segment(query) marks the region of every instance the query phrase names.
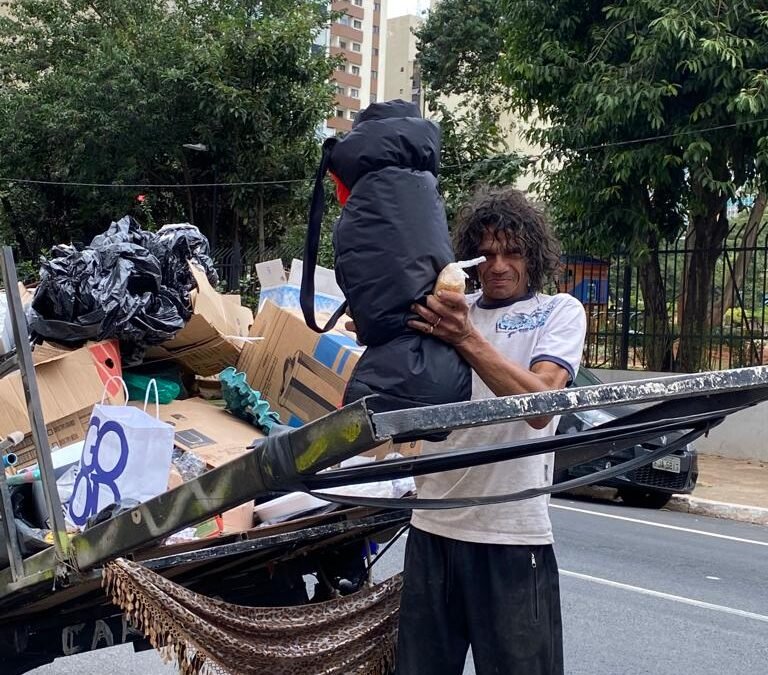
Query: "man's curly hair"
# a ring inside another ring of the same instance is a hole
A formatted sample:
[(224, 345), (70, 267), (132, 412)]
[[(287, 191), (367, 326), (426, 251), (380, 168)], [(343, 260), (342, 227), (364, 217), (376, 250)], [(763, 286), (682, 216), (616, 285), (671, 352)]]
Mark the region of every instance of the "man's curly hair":
[[(467, 260), (479, 256), (478, 250), (486, 229), (491, 228), (502, 243), (512, 240), (520, 247), (526, 260), (530, 291), (541, 292), (546, 282), (553, 278), (560, 264), (560, 246), (543, 213), (531, 204), (522, 192), (513, 188), (482, 188), (476, 192), (472, 200), (459, 212), (454, 239), (455, 252), (459, 260)], [(476, 271), (472, 278), (477, 281)]]

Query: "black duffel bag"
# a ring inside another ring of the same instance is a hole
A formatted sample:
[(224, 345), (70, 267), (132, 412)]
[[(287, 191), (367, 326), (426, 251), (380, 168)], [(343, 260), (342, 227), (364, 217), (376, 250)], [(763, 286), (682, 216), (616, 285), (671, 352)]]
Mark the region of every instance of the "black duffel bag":
[[(468, 400), (471, 396), (471, 369), (464, 360), (448, 343), (408, 328), (407, 321), (416, 317), (409, 309), (414, 302), (422, 303), (431, 291), (441, 270), (454, 260), (444, 206), (437, 187), (440, 145), (439, 127), (421, 117), (416, 105), (399, 100), (373, 104), (359, 115), (350, 133), (343, 137), (326, 139), (312, 199), (302, 275), (301, 304), (307, 325), (320, 333), (332, 328), (346, 309), (355, 323), (360, 342), (367, 347), (350, 378), (343, 403), (347, 404), (364, 396), (378, 395), (370, 404), (374, 412)], [(314, 305), (314, 278), (325, 199), (323, 180), (328, 171), (337, 183), (344, 207), (334, 229), (335, 275), (347, 301), (322, 328), (316, 324)]]

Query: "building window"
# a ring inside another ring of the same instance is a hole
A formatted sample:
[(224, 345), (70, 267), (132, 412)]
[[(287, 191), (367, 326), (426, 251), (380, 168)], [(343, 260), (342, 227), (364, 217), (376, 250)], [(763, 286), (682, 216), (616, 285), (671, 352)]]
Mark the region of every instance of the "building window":
[(376, 94), (370, 94), (369, 102), (371, 103), (375, 103), (377, 102), (377, 98)]
[(345, 14), (338, 19), (338, 23), (343, 25), (348, 26), (351, 24), (351, 20), (349, 16)]
[(373, 34), (379, 34), (380, 32), (380, 27), (377, 25), (373, 25)]
[(351, 70), (352, 75), (356, 76), (360, 76), (360, 67), (356, 65), (352, 65)]
[(374, 70), (371, 70), (371, 78), (373, 79), (377, 79), (378, 77), (378, 71)]
[(355, 52), (359, 52), (361, 51), (361, 47), (360, 43), (353, 42), (352, 45), (352, 50)]
[(381, 10), (381, 3), (379, 2), (374, 2), (374, 11), (376, 12), (380, 12)]
[(343, 40), (339, 39), (338, 44), (338, 46), (342, 49), (347, 49), (347, 42)]
[(336, 94), (344, 96), (345, 94), (346, 96), (346, 88), (343, 86), (336, 86), (335, 89), (336, 90)]
[(379, 56), (379, 49), (377, 48), (373, 48), (372, 51), (373, 56)]
[(337, 66), (336, 70), (339, 72), (346, 73), (347, 71), (347, 67), (345, 63)]
[(359, 98), (359, 90), (355, 88), (350, 88), (350, 97), (355, 98), (355, 99)]
[(343, 109), (337, 108), (336, 111), (336, 116), (339, 118), (343, 118), (345, 117), (345, 113)]
[(404, 66), (403, 68), (402, 66), (400, 69), (400, 72), (404, 72), (405, 70)]
[(361, 21), (356, 19), (356, 20), (353, 21), (353, 27), (358, 30), (362, 30), (362, 23)]
[(362, 7), (363, 5), (363, 0), (354, 0), (354, 4), (359, 7)]
[(348, 118), (353, 121), (355, 121), (357, 117), (358, 112), (353, 110), (349, 110), (348, 113)]

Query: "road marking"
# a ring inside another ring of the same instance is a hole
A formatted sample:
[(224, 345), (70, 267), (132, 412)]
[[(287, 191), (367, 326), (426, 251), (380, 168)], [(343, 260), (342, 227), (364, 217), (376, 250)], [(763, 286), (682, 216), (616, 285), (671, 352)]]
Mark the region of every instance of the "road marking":
[(711, 610), (768, 623), (768, 616), (693, 599), (635, 586), (602, 578), (561, 569), (559, 575), (596, 583), (607, 586), (684, 604), (700, 608)]
[(550, 508), (589, 514), (595, 516), (636, 523), (659, 528), (685, 532), (742, 543), (751, 544), (768, 547), (768, 542), (749, 539), (715, 533), (694, 529), (671, 525), (645, 520), (590, 510), (556, 504), (550, 504)]
[(721, 580), (721, 578), (716, 576), (706, 576), (706, 579), (711, 580)]

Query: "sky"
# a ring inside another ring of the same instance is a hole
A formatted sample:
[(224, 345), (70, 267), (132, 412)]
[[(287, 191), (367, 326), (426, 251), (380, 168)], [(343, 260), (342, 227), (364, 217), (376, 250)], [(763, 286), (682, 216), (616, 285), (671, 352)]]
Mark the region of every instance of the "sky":
[(430, 3), (426, 0), (388, 0), (388, 8), (387, 6), (388, 19), (406, 14), (414, 14), (418, 15), (420, 11), (427, 8)]

